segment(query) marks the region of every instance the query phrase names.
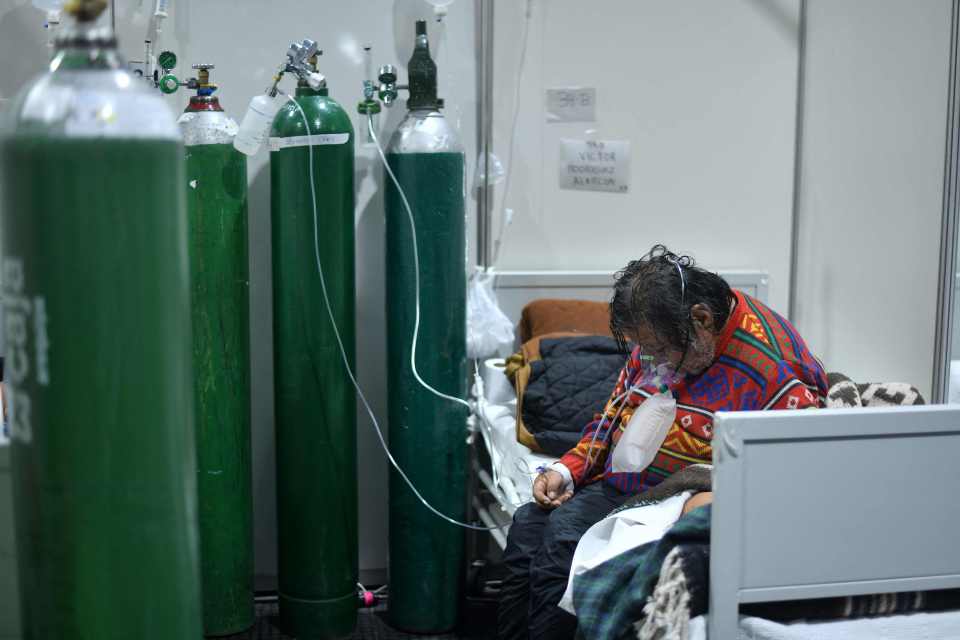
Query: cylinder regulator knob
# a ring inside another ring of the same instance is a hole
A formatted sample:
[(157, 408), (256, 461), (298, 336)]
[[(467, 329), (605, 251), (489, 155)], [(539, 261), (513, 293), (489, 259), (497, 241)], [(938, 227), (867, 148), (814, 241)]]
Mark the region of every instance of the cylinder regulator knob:
[(210, 78), (210, 70), (215, 69), (215, 65), (204, 63), (193, 64), (192, 69), (198, 70), (198, 83), (200, 87), (205, 87), (210, 85), (209, 76)]
[(177, 66), (177, 57), (175, 53), (171, 51), (162, 51), (157, 58), (157, 64), (164, 73), (157, 81), (157, 85), (163, 94), (170, 94), (175, 93), (181, 84), (178, 78), (170, 72)]
[(171, 51), (162, 51), (158, 57), (157, 62), (159, 67), (165, 71), (168, 72), (176, 67), (178, 59), (175, 53)]
[(378, 78), (380, 84), (378, 94), (385, 105), (389, 106), (395, 101), (398, 96), (397, 77), (397, 71), (393, 65), (387, 64), (381, 67), (379, 71)]
[(390, 64), (386, 64), (380, 67), (378, 78), (382, 84), (395, 84), (397, 80), (397, 72), (394, 66)]
[(373, 82), (369, 80), (363, 80), (363, 87), (364, 100), (358, 104), (358, 112), (365, 115), (379, 114), (381, 110), (380, 103), (373, 99), (377, 94)]
[(287, 54), (288, 62), (291, 67), (302, 69), (304, 64), (312, 57), (318, 53), (318, 47), (315, 41), (309, 39), (305, 39), (300, 43), (292, 43), (289, 48)]
[(161, 91), (165, 94), (172, 94), (177, 91), (180, 85), (180, 82), (177, 77), (172, 74), (166, 74), (159, 79), (158, 84)]

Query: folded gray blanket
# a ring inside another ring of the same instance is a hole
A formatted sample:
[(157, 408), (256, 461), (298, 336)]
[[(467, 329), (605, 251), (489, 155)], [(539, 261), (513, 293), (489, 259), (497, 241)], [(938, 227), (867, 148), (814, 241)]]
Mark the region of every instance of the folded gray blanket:
[(626, 509), (658, 503), (675, 495), (688, 491), (694, 492), (692, 493), (712, 491), (712, 465), (694, 464), (670, 476), (654, 487), (642, 493), (628, 499), (619, 507), (611, 513), (616, 513)]

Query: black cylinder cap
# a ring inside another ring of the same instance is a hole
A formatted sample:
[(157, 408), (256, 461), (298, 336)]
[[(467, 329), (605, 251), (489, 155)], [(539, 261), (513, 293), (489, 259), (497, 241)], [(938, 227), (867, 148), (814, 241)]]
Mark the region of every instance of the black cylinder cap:
[(437, 98), (437, 67), (430, 55), (429, 46), (426, 40), (426, 21), (419, 19), (416, 23), (416, 42), (412, 56), (408, 64), (409, 90), (409, 97), (407, 101), (407, 109), (440, 109), (443, 102)]

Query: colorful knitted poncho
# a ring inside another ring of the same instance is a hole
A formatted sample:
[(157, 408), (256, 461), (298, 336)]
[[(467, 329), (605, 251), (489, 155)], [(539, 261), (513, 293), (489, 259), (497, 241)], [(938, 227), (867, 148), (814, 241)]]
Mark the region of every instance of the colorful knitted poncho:
[(688, 377), (669, 387), (677, 401), (676, 418), (653, 462), (642, 473), (614, 473), (610, 465), (611, 438), (614, 448), (637, 406), (657, 391), (652, 387), (643, 387), (630, 395), (618, 418), (614, 421), (619, 406), (613, 400), (639, 381), (643, 373), (637, 348), (631, 355), (605, 408), (607, 418), (598, 434), (601, 413), (585, 428), (579, 444), (559, 460), (570, 472), (576, 487), (602, 478), (623, 492), (638, 493), (658, 484), (665, 478), (691, 464), (712, 462), (713, 415), (719, 411), (800, 409), (824, 406), (828, 386), (825, 372), (791, 324), (757, 300), (735, 290), (736, 304), (717, 339), (714, 363), (700, 375)]

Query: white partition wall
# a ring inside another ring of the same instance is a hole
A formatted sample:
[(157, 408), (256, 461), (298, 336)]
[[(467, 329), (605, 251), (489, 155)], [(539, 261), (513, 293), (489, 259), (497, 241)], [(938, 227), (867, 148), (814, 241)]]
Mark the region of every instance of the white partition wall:
[[(659, 242), (695, 256), (703, 265), (715, 270), (742, 269), (768, 271), (772, 306), (786, 313), (789, 275), (796, 93), (798, 0), (729, 1), (607, 0), (587, 4), (577, 0), (499, 0), (494, 3), (494, 151), (504, 164), (512, 157), (513, 171), (505, 204), (515, 212), (496, 267), (506, 270), (615, 270)], [(629, 142), (628, 192), (622, 193), (560, 189), (561, 147), (562, 139)], [(548, 122), (548, 89), (589, 87), (595, 90), (594, 121)], [(499, 234), (505, 180), (497, 184), (492, 236)], [(520, 102), (511, 152), (516, 94)], [(521, 55), (526, 30), (526, 56)]]
[(798, 269), (795, 322), (829, 369), (841, 371), (858, 381), (899, 380), (915, 384), (930, 398), (936, 318), (950, 44), (951, 0), (909, 1), (810, 0), (808, 4), (799, 204)]

